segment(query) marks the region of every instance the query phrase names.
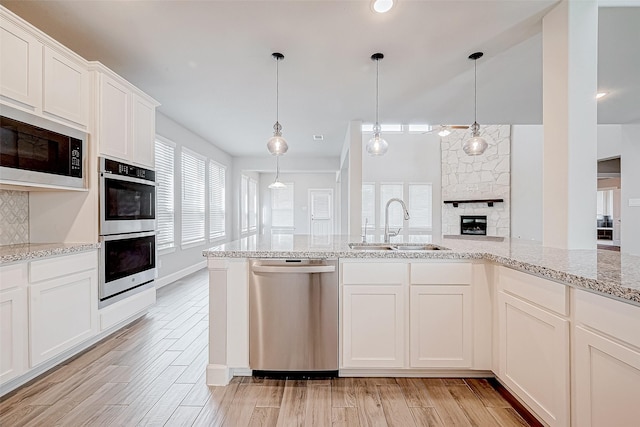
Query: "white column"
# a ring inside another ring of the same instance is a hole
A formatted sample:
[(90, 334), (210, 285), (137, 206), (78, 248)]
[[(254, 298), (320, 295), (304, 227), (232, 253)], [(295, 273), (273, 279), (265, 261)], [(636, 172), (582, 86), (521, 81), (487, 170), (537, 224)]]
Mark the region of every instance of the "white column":
[(350, 121), (348, 132), (349, 144), (349, 162), (348, 195), (349, 204), (348, 208), (349, 216), (349, 222), (347, 232), (350, 236), (360, 236), (362, 225), (362, 129), (362, 122), (358, 121)]
[(596, 247), (597, 135), (597, 106), (595, 97), (597, 90), (598, 7), (596, 0), (564, 0), (543, 18), (543, 115), (544, 137), (543, 172), (543, 245), (571, 249), (592, 249)]
[(627, 124), (621, 126), (622, 132), (621, 143), (622, 147), (621, 154), (621, 252), (640, 256), (640, 124)]

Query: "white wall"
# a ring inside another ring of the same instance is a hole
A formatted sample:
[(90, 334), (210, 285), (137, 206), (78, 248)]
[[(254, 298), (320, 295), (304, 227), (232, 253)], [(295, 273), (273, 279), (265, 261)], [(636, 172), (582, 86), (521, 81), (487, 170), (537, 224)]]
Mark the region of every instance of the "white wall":
[[(180, 157), (182, 146), (215, 161), (227, 167), (227, 181), (233, 176), (232, 157), (209, 142), (203, 139), (159, 112), (156, 115), (156, 134), (176, 143), (175, 158), (175, 170), (174, 193), (176, 202), (175, 207), (175, 250), (168, 252), (164, 251), (159, 254), (158, 282), (161, 286), (188, 272), (195, 266), (204, 265), (203, 250), (218, 243), (222, 241), (211, 242), (208, 239), (208, 222), (205, 231), (206, 241), (202, 244), (194, 247), (182, 248), (180, 244), (181, 240), (181, 201), (182, 197), (181, 180), (181, 166)], [(226, 222), (227, 238), (221, 241), (230, 240), (231, 223), (231, 204), (233, 193), (226, 191)], [(208, 206), (208, 194), (204, 201)]]
[[(309, 234), (310, 230), (309, 223), (309, 215), (308, 190), (321, 188), (333, 190), (333, 217), (334, 231), (336, 226), (338, 210), (341, 201), (336, 197), (337, 191), (335, 173), (314, 173), (300, 174), (280, 173), (280, 181), (284, 183), (294, 183), (294, 234)], [(261, 214), (261, 233), (266, 234), (270, 234), (271, 224), (271, 190), (267, 187), (275, 180), (275, 174), (271, 173), (260, 173), (259, 190), (259, 203)]]
[(432, 221), (433, 227), (432, 234), (436, 236), (441, 235), (441, 173), (440, 140), (439, 135), (429, 134), (388, 133), (383, 135), (384, 139), (389, 143), (389, 150), (384, 156), (378, 157), (369, 156), (366, 152), (365, 145), (370, 138), (372, 134), (362, 134), (362, 182), (423, 182), (432, 183), (432, 210), (433, 214)]
[(621, 142), (621, 135), (622, 125), (616, 124), (601, 124), (597, 126), (597, 139), (598, 137), (597, 154), (598, 160), (601, 160), (615, 158), (620, 156), (622, 147)]
[[(231, 213), (232, 221), (231, 228), (232, 240), (240, 239), (240, 225), (239, 221), (240, 215), (240, 185), (241, 175), (250, 173), (263, 174), (267, 173), (275, 174), (276, 166), (276, 159), (272, 156), (266, 155), (263, 157), (237, 157), (233, 158), (233, 175), (229, 181), (231, 185), (228, 187), (233, 196)], [(335, 186), (335, 175), (340, 167), (340, 157), (297, 157), (286, 155), (280, 158), (280, 174), (299, 173), (323, 173), (332, 174)], [(262, 206), (262, 198), (259, 190), (259, 195), (258, 206)], [(260, 175), (255, 175), (259, 181), (261, 182)], [(259, 182), (258, 187), (262, 188), (262, 183)]]
[(640, 200), (640, 124), (631, 124), (629, 125), (622, 125), (621, 130), (621, 217), (621, 252), (637, 255), (640, 255), (640, 206), (634, 207), (629, 206), (630, 199)]
[(511, 167), (511, 237), (540, 241), (542, 240), (542, 161), (543, 129), (542, 125), (512, 125)]

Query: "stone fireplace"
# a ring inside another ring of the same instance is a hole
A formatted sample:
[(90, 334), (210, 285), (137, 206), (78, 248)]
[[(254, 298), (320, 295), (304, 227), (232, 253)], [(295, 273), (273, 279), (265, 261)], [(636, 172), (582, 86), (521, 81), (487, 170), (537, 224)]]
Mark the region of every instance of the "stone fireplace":
[(490, 125), (481, 127), (480, 133), (487, 141), (489, 146), (483, 155), (475, 156), (467, 156), (461, 146), (470, 135), (468, 130), (454, 130), (449, 136), (441, 138), (442, 182), (442, 201), (451, 201), (442, 204), (442, 235), (461, 235), (461, 216), (486, 216), (486, 235), (505, 237), (510, 236), (510, 125)]

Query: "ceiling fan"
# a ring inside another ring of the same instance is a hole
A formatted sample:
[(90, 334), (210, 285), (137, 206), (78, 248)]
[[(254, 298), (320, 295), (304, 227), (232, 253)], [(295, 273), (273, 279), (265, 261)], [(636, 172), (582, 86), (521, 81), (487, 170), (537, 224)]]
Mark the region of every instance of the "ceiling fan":
[(442, 137), (447, 136), (450, 134), (453, 129), (467, 129), (470, 127), (467, 125), (441, 125), (437, 126), (434, 126), (429, 130), (423, 133), (425, 134), (429, 134), (436, 133), (440, 136)]

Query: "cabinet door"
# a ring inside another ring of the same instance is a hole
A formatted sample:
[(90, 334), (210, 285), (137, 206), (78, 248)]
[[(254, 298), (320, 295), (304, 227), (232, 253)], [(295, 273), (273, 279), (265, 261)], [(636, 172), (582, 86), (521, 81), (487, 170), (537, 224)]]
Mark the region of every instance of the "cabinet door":
[(569, 426), (569, 324), (567, 320), (504, 292), (500, 291), (498, 295), (498, 316), (499, 378), (543, 419), (550, 426)]
[(132, 154), (130, 144), (131, 133), (130, 132), (130, 106), (131, 94), (128, 88), (117, 81), (104, 74), (99, 74), (99, 87), (98, 126), (100, 153), (104, 155), (109, 156), (125, 161), (131, 161)]
[(626, 427), (637, 426), (640, 414), (640, 352), (578, 326), (575, 329), (575, 373), (576, 399), (575, 406), (576, 420), (575, 425), (582, 427), (611, 426)]
[(0, 99), (28, 111), (35, 112), (41, 110), (42, 94), (42, 54), (43, 46), (36, 38), (4, 17), (0, 16)]
[(381, 285), (373, 286), (353, 285), (343, 287), (343, 367), (395, 367), (399, 368), (404, 366), (404, 298), (402, 286), (387, 286)]
[(26, 287), (17, 287), (10, 290), (0, 292), (0, 384), (5, 382), (25, 372), (27, 365), (27, 312)]
[(32, 367), (53, 357), (89, 338), (97, 332), (97, 274), (95, 270), (69, 275), (29, 286), (29, 305), (30, 361)]
[(155, 169), (154, 160), (155, 138), (155, 106), (136, 94), (133, 94), (133, 126), (132, 130), (133, 134), (133, 161), (138, 164), (146, 166)]
[(86, 128), (88, 113), (89, 85), (89, 74), (86, 66), (48, 47), (45, 47), (44, 64), (44, 90), (43, 111), (44, 115), (50, 115), (81, 126)]
[(412, 367), (463, 368), (471, 368), (473, 347), (471, 290), (470, 286), (411, 286), (410, 307), (410, 358)]

